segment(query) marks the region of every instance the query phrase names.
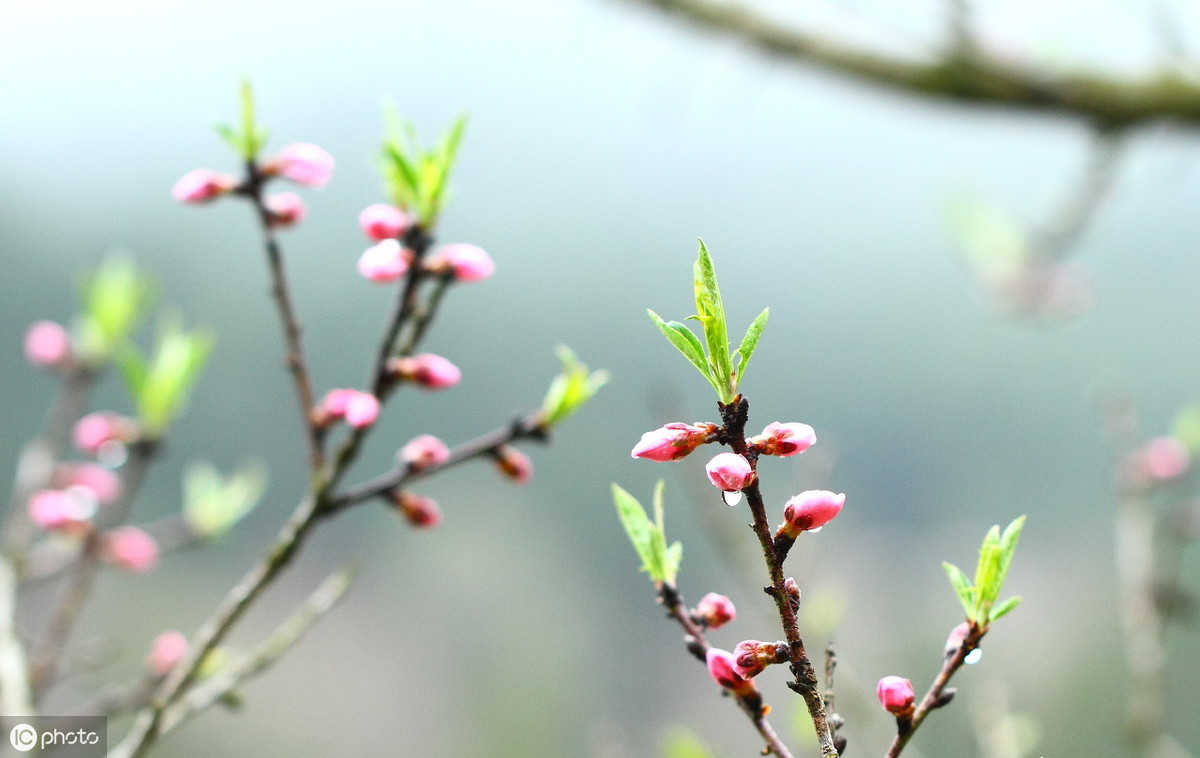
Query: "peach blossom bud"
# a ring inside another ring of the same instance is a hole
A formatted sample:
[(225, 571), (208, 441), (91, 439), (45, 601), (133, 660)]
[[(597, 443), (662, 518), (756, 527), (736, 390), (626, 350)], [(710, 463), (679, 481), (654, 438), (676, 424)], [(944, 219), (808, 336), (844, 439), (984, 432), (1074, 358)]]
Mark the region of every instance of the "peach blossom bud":
[(425, 262), (428, 270), (439, 273), (450, 272), (457, 281), (464, 282), (477, 281), (489, 278), (494, 273), (495, 265), (489, 255), (481, 248), (472, 244), (459, 243), (442, 246)]
[(357, 270), (363, 277), (378, 283), (388, 283), (396, 281), (408, 272), (412, 258), (412, 252), (402, 247), (396, 239), (386, 239), (367, 249), (360, 257), (357, 263)]
[(106, 560), (118, 566), (134, 572), (145, 572), (157, 563), (159, 555), (158, 543), (148, 534), (136, 526), (122, 526), (107, 532), (104, 536), (103, 554)]
[(736, 615), (736, 610), (734, 605), (728, 597), (715, 593), (710, 592), (699, 600), (695, 610), (696, 617), (709, 629), (716, 629), (735, 619)]
[(444, 442), (435, 436), (426, 434), (414, 438), (401, 448), (398, 458), (401, 463), (405, 464), (415, 471), (421, 470), (446, 463), (450, 458), (450, 451)]
[(393, 500), (397, 510), (407, 519), (412, 526), (423, 529), (432, 528), (440, 524), (442, 520), (442, 513), (436, 501), (429, 497), (411, 493), (403, 492), (394, 495)]
[(706, 470), (709, 479), (712, 484), (722, 490), (728, 492), (739, 491), (753, 482), (754, 474), (750, 464), (744, 456), (735, 453), (725, 452), (717, 455), (708, 462)]
[(798, 494), (789, 499), (784, 510), (784, 522), (779, 529), (781, 533), (794, 539), (803, 531), (819, 529), (838, 515), (845, 502), (845, 495), (822, 490), (810, 490)]
[(330, 180), (334, 166), (334, 158), (327, 152), (318, 146), (307, 143), (294, 143), (284, 147), (268, 167), (280, 175), (296, 183), (315, 189), (323, 188)]
[(164, 677), (186, 653), (188, 646), (188, 640), (182, 633), (173, 630), (161, 633), (153, 640), (146, 664), (153, 676), (158, 677)]
[(1135, 454), (1136, 464), (1141, 474), (1148, 480), (1160, 482), (1177, 478), (1187, 471), (1190, 461), (1189, 451), (1183, 443), (1174, 437), (1165, 436), (1153, 439), (1141, 447)]
[(674, 422), (643, 434), (640, 441), (632, 450), (631, 457), (663, 462), (682, 459), (706, 441), (708, 435), (717, 430), (713, 424), (703, 424), (691, 425), (679, 422)]
[(26, 331), (24, 341), (24, 356), (31, 365), (44, 368), (51, 368), (60, 366), (69, 361), (72, 355), (71, 341), (67, 330), (59, 324), (49, 321), (39, 321), (32, 324)]
[(754, 684), (737, 674), (734, 667), (734, 656), (727, 651), (717, 648), (709, 648), (706, 654), (706, 663), (711, 678), (722, 687), (742, 696), (750, 695), (756, 692)]
[(121, 482), (119, 476), (109, 468), (93, 463), (67, 465), (56, 479), (65, 487), (80, 487), (89, 491), (96, 501), (107, 504), (116, 500), (120, 493)]
[(377, 203), (369, 206), (359, 213), (358, 222), (361, 229), (367, 237), (377, 242), (387, 239), (398, 239), (405, 234), (412, 225), (412, 219), (401, 210), (393, 206), (381, 203)]
[(909, 680), (896, 676), (887, 676), (879, 681), (877, 687), (877, 695), (884, 709), (897, 716), (911, 715), (915, 698), (912, 686)]
[(518, 450), (506, 445), (502, 445), (494, 450), (493, 454), (498, 467), (503, 474), (518, 484), (528, 483), (533, 478), (533, 465), (531, 460), (524, 454)]
[(761, 454), (784, 456), (790, 456), (803, 452), (816, 442), (815, 432), (810, 425), (799, 423), (786, 423), (774, 422), (766, 426), (761, 434), (751, 438), (747, 441), (756, 447)]
[(307, 217), (307, 206), (301, 197), (293, 192), (281, 192), (267, 196), (264, 201), (264, 205), (270, 213), (272, 226), (281, 227), (293, 226)]
[(350, 389), (335, 389), (328, 392), (322, 402), (321, 409), (328, 419), (344, 418), (349, 425), (355, 428), (362, 428), (372, 425), (377, 419), (380, 412), (380, 405), (378, 399), (372, 394)]
[(344, 417), (348, 403), (355, 391), (350, 389), (334, 389), (327, 393), (322, 402), (322, 408), (328, 415), (334, 418), (340, 418)]
[(400, 378), (415, 382), (427, 389), (441, 389), (455, 386), (461, 379), (461, 370), (447, 359), (436, 354), (427, 353), (396, 359), (390, 366), (392, 372)]
[(43, 489), (34, 493), (29, 500), (29, 519), (43, 529), (61, 529), (66, 527), (74, 521), (71, 514), (74, 509), (74, 502), (69, 494), (58, 489)]
[(949, 658), (957, 653), (970, 631), (970, 624), (967, 622), (963, 622), (952, 629), (946, 641), (944, 649), (944, 657)]
[(372, 394), (363, 392), (355, 392), (347, 401), (345, 407), (345, 420), (349, 426), (359, 429), (364, 428), (373, 424), (377, 419), (380, 413), (380, 404), (377, 398)]
[(734, 662), (733, 667), (736, 674), (744, 679), (749, 679), (760, 673), (768, 666), (786, 659), (786, 645), (775, 642), (763, 642), (755, 640), (746, 640), (738, 643), (733, 653)]
[(237, 186), (238, 182), (236, 178), (230, 175), (203, 168), (197, 168), (187, 173), (176, 182), (171, 193), (174, 200), (186, 203), (201, 203), (210, 201), (230, 192)]
[(133, 421), (112, 412), (102, 411), (89, 414), (78, 420), (73, 429), (73, 440), (76, 447), (85, 454), (94, 456), (107, 444), (111, 442), (125, 443), (132, 440), (134, 434)]

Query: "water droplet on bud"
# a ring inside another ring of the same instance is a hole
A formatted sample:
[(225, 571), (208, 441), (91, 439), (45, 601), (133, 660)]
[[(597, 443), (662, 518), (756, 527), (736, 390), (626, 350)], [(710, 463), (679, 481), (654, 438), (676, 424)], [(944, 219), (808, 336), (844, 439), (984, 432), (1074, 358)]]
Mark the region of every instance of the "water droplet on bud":
[(722, 496), (723, 502), (728, 506), (736, 506), (742, 501), (742, 493), (739, 491), (723, 491)]
[(816, 533), (820, 532), (823, 528), (823, 526), (818, 526), (820, 527), (817, 527), (805, 530), (806, 531), (810, 533)]
[(983, 653), (982, 649), (977, 648), (965, 656), (964, 661), (965, 664), (970, 665), (978, 662), (981, 658)]

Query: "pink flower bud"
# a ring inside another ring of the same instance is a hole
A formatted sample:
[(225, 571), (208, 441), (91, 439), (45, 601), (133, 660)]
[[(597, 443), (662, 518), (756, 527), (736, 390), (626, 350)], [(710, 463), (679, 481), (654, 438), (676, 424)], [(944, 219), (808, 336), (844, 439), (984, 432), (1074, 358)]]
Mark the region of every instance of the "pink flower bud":
[(528, 483), (533, 478), (533, 465), (531, 460), (524, 454), (518, 450), (507, 445), (503, 445), (494, 450), (493, 454), (498, 467), (503, 474), (518, 484)]
[(1141, 447), (1135, 454), (1135, 464), (1141, 477), (1150, 481), (1160, 482), (1178, 478), (1187, 471), (1190, 461), (1189, 449), (1179, 440), (1173, 437), (1165, 436), (1153, 439)]
[(114, 501), (119, 497), (121, 485), (120, 477), (109, 468), (91, 463), (65, 465), (55, 481), (65, 487), (78, 487), (88, 490), (97, 502), (106, 504)]
[(380, 412), (380, 405), (378, 399), (372, 394), (351, 389), (336, 389), (329, 392), (322, 401), (322, 409), (329, 419), (343, 418), (352, 427), (361, 429), (371, 425), (377, 420)]
[(32, 522), (43, 529), (52, 530), (71, 530), (77, 525), (87, 521), (95, 515), (97, 502), (95, 497), (89, 492), (79, 489), (70, 490), (41, 490), (34, 493), (28, 502), (28, 513)]
[(104, 534), (103, 554), (104, 558), (115, 565), (136, 572), (145, 572), (157, 563), (159, 555), (158, 545), (154, 538), (136, 526), (121, 526)]
[(643, 434), (640, 441), (632, 450), (631, 457), (663, 462), (682, 459), (706, 441), (710, 433), (717, 431), (714, 425), (701, 423), (696, 425), (674, 422)]
[(964, 642), (970, 631), (970, 624), (964, 621), (952, 629), (946, 641), (944, 651), (944, 656), (948, 658), (956, 654)]
[(327, 152), (318, 146), (307, 143), (294, 143), (284, 147), (266, 169), (280, 175), (296, 183), (315, 189), (323, 188), (330, 180), (334, 166), (334, 158)]
[(357, 270), (363, 277), (378, 283), (388, 283), (396, 281), (408, 272), (412, 258), (412, 252), (402, 247), (396, 239), (386, 239), (369, 248), (362, 254), (357, 263)]
[(271, 214), (271, 225), (278, 227), (286, 227), (296, 225), (307, 216), (307, 206), (300, 196), (292, 192), (281, 192), (267, 196), (264, 201), (264, 205)]
[(798, 494), (789, 499), (784, 510), (784, 523), (779, 527), (780, 532), (794, 539), (803, 531), (819, 529), (838, 515), (845, 502), (845, 495), (822, 490), (809, 490)]
[(450, 450), (444, 442), (435, 436), (426, 434), (419, 436), (410, 441), (400, 450), (399, 457), (400, 462), (417, 471), (446, 463), (450, 458)]
[(733, 668), (735, 673), (744, 679), (750, 679), (760, 673), (768, 666), (774, 663), (780, 662), (780, 643), (772, 642), (763, 642), (755, 640), (745, 640), (738, 644), (733, 653)]
[(113, 442), (124, 443), (131, 441), (134, 435), (134, 426), (132, 421), (115, 413), (103, 411), (89, 414), (80, 419), (73, 428), (73, 440), (76, 447), (85, 454), (94, 456), (106, 445)]
[(237, 186), (238, 180), (233, 176), (202, 168), (198, 168), (189, 172), (179, 179), (173, 187), (171, 192), (173, 200), (186, 203), (200, 203), (207, 202), (230, 192)]
[(879, 681), (877, 687), (877, 694), (884, 709), (897, 716), (910, 715), (913, 709), (915, 697), (911, 682), (906, 679), (896, 676), (887, 676)]
[(725, 452), (717, 455), (708, 462), (706, 470), (709, 479), (712, 484), (722, 490), (728, 492), (739, 491), (750, 484), (754, 478), (754, 473), (750, 464), (745, 457), (735, 453)]
[(51, 368), (63, 365), (70, 360), (72, 353), (70, 336), (64, 327), (52, 321), (37, 321), (26, 330), (24, 341), (24, 356), (31, 365), (44, 368)]
[(706, 663), (711, 678), (722, 687), (731, 691), (740, 696), (752, 695), (757, 691), (754, 684), (737, 674), (734, 667), (734, 656), (727, 651), (717, 648), (709, 648), (706, 654)]
[(409, 522), (414, 527), (424, 529), (435, 527), (441, 523), (443, 515), (436, 501), (429, 497), (412, 493), (402, 492), (394, 496), (393, 501), (397, 509)]
[(461, 370), (447, 359), (436, 354), (427, 353), (395, 359), (390, 366), (393, 374), (399, 378), (415, 382), (427, 389), (441, 389), (455, 386), (461, 379)]
[(367, 237), (377, 242), (387, 239), (398, 239), (406, 233), (412, 225), (412, 219), (401, 210), (393, 206), (381, 203), (377, 203), (369, 206), (359, 213), (358, 222), (361, 229)]
[(799, 423), (786, 423), (774, 422), (766, 426), (761, 434), (751, 438), (747, 441), (756, 447), (761, 454), (769, 455), (788, 456), (795, 455), (803, 452), (816, 442), (815, 432), (810, 425)]
[(149, 669), (154, 677), (164, 677), (186, 653), (188, 646), (188, 639), (181, 633), (173, 630), (164, 632), (157, 636), (152, 643), (146, 662)]
[(488, 254), (481, 248), (472, 244), (459, 243), (442, 246), (426, 261), (426, 268), (434, 273), (450, 272), (457, 281), (464, 282), (477, 281), (489, 278), (495, 271), (494, 263)]
[(716, 629), (735, 619), (736, 615), (736, 610), (734, 605), (728, 597), (715, 593), (710, 593), (701, 598), (695, 609), (695, 615), (708, 629)]

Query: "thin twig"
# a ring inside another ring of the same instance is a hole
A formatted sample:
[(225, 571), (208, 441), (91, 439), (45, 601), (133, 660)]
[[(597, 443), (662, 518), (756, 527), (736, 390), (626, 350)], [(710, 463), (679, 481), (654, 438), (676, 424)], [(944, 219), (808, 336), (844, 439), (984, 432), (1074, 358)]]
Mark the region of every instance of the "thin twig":
[(268, 669), (297, 644), (310, 629), (342, 599), (359, 571), (354, 564), (348, 564), (327, 577), (291, 615), (250, 654), (204, 681), (191, 690), (164, 715), (160, 733), (164, 735), (191, 718), (218, 703), (240, 685)]
[[(710, 647), (704, 634), (704, 630), (691, 616), (677, 588), (669, 584), (662, 584), (659, 589), (659, 599), (667, 609), (668, 617), (677, 622), (685, 632), (684, 642), (688, 651), (702, 663), (706, 663), (707, 652)], [(739, 706), (748, 716), (766, 743), (763, 755), (773, 754), (780, 758), (792, 758), (792, 754), (768, 722), (761, 698), (756, 691), (749, 697), (733, 694), (738, 701)]]
[(951, 678), (964, 664), (966, 657), (977, 648), (986, 631), (972, 624), (966, 637), (956, 651), (944, 659), (942, 668), (914, 711), (910, 720), (898, 720), (899, 729), (884, 758), (897, 758), (928, 715), (934, 710), (946, 704), (953, 691), (948, 691), (947, 686)]
[[(39, 703), (57, 674), (71, 634), (91, 592), (100, 567), (103, 536), (98, 524), (92, 524), (67, 581), (67, 586), (51, 616), (41, 640), (40, 645), (30, 664), (30, 688), (34, 704)], [(106, 523), (123, 524), (158, 448), (157, 440), (141, 440), (130, 445), (129, 458), (121, 470), (121, 496), (104, 512)]]
[[(790, 668), (795, 679), (787, 685), (800, 695), (804, 700), (815, 729), (823, 758), (837, 758), (838, 752), (834, 745), (832, 732), (818, 687), (817, 677), (801, 637), (795, 609), (786, 589), (781, 557), (777, 552), (757, 478), (742, 490), (753, 516), (752, 529), (760, 544), (768, 572), (770, 584), (765, 590), (775, 601), (788, 646)], [(748, 402), (740, 396), (730, 404), (720, 406), (723, 425), (721, 440), (735, 452), (743, 456), (754, 465), (757, 455), (750, 449), (745, 437), (745, 427), (748, 411)]]
[(1140, 77), (1111, 75), (1083, 68), (1068, 72), (1035, 69), (1010, 63), (976, 45), (966, 57), (952, 53), (945, 58), (923, 61), (876, 52), (798, 28), (792, 28), (741, 5), (709, 0), (632, 0), (677, 15), (701, 27), (742, 40), (763, 52), (799, 63), (808, 64), (867, 83), (926, 98), (1078, 118), (1099, 124), (1132, 125), (1169, 120), (1191, 127), (1200, 126), (1200, 84), (1171, 71)]
[(384, 494), (401, 486), (412, 478), (428, 476), (450, 467), (487, 454), (506, 444), (524, 439), (542, 442), (549, 441), (549, 432), (543, 423), (541, 412), (534, 412), (507, 425), (463, 443), (452, 449), (446, 462), (415, 471), (407, 466), (399, 466), (391, 471), (348, 489), (332, 499), (329, 508), (331, 513)]
[(315, 401), (311, 378), (305, 356), (301, 327), (292, 299), (281, 248), (277, 236), (272, 213), (265, 204), (263, 193), (264, 178), (252, 159), (246, 163), (247, 176), (245, 193), (254, 206), (261, 229), (264, 247), (269, 265), (273, 299), (276, 303), (287, 349), (286, 362), (293, 379), (300, 408), (300, 417), (309, 444), (310, 466), (315, 476), (323, 468), (325, 459), (321, 434), (312, 417)]

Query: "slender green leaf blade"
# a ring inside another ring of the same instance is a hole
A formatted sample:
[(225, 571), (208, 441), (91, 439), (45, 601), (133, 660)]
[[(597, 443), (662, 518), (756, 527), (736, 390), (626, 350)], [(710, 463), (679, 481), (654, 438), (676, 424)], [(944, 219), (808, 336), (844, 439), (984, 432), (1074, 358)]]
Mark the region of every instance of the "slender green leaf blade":
[(708, 357), (721, 401), (727, 403), (733, 399), (732, 368), (730, 356), (727, 323), (712, 258), (704, 242), (700, 239), (698, 257), (694, 267), (694, 286), (697, 311), (697, 318), (701, 323), (708, 349)]
[(1002, 617), (1010, 612), (1018, 606), (1022, 599), (1019, 595), (1008, 598), (994, 607), (990, 614), (988, 621), (990, 623)]
[(657, 576), (652, 544), (654, 537), (654, 526), (639, 501), (614, 482), (612, 486), (613, 499), (621, 522), (634, 548), (642, 562), (642, 570), (650, 574), (652, 579), (662, 581)]
[(953, 587), (968, 618), (972, 617), (975, 603), (974, 590), (970, 581), (962, 570), (955, 565), (944, 561), (943, 568)]
[(760, 338), (769, 316), (769, 307), (765, 309), (757, 316), (747, 330), (737, 351), (738, 359), (736, 367), (735, 387), (744, 379), (747, 366)]
[(654, 310), (647, 309), (648, 314), (657, 327), (663, 334), (704, 377), (719, 392), (719, 387), (711, 372), (709, 365), (704, 355), (704, 348), (698, 337), (685, 325), (678, 322), (665, 322)]

